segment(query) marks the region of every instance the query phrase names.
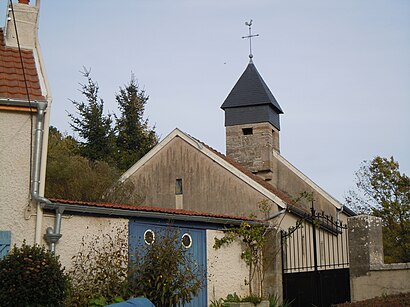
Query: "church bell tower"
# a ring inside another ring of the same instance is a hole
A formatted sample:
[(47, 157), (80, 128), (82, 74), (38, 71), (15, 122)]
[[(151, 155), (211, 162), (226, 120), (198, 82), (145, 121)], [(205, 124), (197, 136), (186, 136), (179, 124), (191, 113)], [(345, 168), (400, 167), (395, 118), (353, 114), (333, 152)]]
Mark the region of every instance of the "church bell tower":
[(273, 150), (279, 152), (279, 140), (280, 122), (279, 115), (284, 113), (283, 112), (277, 101), (260, 75), (255, 66), (250, 55), (250, 60), (248, 65), (243, 73), (225, 100), (221, 107), (225, 112), (226, 142), (226, 155), (261, 177), (268, 181), (272, 179), (273, 173)]
[(277, 181), (277, 172), (274, 172), (275, 167), (273, 157), (273, 150), (279, 152), (279, 140), (280, 122), (279, 115), (284, 113), (273, 95), (257, 70), (253, 62), (252, 47), (252, 38), (260, 35), (258, 34), (252, 35), (252, 20), (244, 24), (249, 27), (249, 35), (241, 37), (249, 40), (249, 63), (241, 76), (225, 100), (221, 107), (225, 112), (226, 142), (226, 155), (232, 159), (267, 181)]

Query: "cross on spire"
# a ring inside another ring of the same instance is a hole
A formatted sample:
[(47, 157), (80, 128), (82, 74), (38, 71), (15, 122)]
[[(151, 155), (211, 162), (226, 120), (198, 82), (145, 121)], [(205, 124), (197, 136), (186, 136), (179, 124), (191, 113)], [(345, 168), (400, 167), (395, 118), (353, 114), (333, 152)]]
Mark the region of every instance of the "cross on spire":
[(252, 24), (252, 20), (251, 18), (250, 22), (245, 22), (245, 25), (248, 26), (249, 30), (249, 35), (241, 37), (243, 38), (241, 39), (249, 39), (249, 46), (250, 50), (249, 55), (250, 60), (252, 61), (253, 56), (252, 51), (252, 37), (256, 37), (260, 35), (258, 34), (253, 34), (252, 36), (252, 30), (251, 28)]

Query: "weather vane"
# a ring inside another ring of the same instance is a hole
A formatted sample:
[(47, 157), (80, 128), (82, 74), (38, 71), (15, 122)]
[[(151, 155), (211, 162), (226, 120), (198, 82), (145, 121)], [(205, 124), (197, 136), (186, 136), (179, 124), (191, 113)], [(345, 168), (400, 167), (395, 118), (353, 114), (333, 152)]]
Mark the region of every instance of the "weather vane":
[(249, 39), (249, 43), (250, 49), (249, 58), (251, 59), (253, 58), (252, 51), (252, 37), (256, 37), (260, 35), (258, 34), (253, 34), (252, 36), (252, 30), (251, 28), (252, 24), (252, 20), (251, 18), (250, 22), (245, 22), (245, 25), (248, 26), (249, 30), (249, 35), (241, 37), (243, 38), (241, 39)]

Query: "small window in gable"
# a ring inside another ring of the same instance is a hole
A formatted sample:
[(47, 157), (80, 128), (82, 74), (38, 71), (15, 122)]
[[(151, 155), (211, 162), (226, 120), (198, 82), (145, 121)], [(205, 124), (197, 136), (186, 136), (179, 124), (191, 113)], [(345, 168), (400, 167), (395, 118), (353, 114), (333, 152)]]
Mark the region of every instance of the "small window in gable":
[(183, 193), (183, 191), (182, 178), (178, 178), (177, 180), (176, 178), (175, 193), (177, 195), (182, 195)]
[(242, 128), (243, 134), (244, 135), (252, 135), (253, 133), (253, 128)]

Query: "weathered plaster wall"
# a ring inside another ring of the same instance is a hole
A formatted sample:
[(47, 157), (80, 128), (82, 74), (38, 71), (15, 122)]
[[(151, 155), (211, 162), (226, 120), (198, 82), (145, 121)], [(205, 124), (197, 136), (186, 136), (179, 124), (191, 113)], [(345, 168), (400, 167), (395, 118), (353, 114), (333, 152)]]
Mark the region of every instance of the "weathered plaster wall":
[(207, 251), (208, 297), (209, 302), (216, 299), (225, 298), (228, 294), (236, 292), (240, 296), (248, 296), (248, 287), (244, 282), (248, 275), (248, 268), (241, 258), (242, 249), (239, 243), (234, 243), (226, 247), (223, 247), (217, 250), (213, 248), (215, 237), (219, 238), (223, 237), (222, 231), (212, 230), (207, 230)]
[[(37, 38), (37, 27), (36, 23), (38, 12), (38, 8), (32, 5), (21, 4), (19, 3), (14, 3), (13, 6), (14, 12), (18, 26), (18, 35), (19, 43), (22, 48), (34, 48)], [(6, 42), (8, 46), (18, 47), (17, 38), (16, 32), (14, 26), (14, 19), (7, 22), (7, 32)], [(12, 14), (8, 15), (13, 18)]]
[[(258, 202), (266, 198), (260, 193), (245, 182), (230, 173), (225, 169), (181, 139), (177, 137), (159, 152), (128, 179), (134, 182), (137, 193), (144, 196), (144, 204), (149, 205), (168, 208), (176, 208), (175, 184), (177, 179), (182, 179), (183, 189), (183, 199), (182, 208), (188, 210), (211, 212), (217, 214), (223, 214), (247, 216), (260, 213), (258, 206)], [(277, 206), (273, 205), (273, 211), (277, 211)]]
[(30, 207), (32, 211), (26, 211), (29, 204), (30, 194), (30, 126), (31, 122), (29, 113), (23, 112), (14, 112), (0, 111), (0, 211), (0, 230), (4, 230), (11, 231), (11, 244), (21, 245), (24, 239), (29, 244), (34, 244), (35, 220), (35, 207)]
[[(299, 197), (301, 192), (313, 192), (315, 210), (318, 212), (324, 211), (326, 215), (335, 216), (336, 214), (336, 210), (333, 204), (332, 204), (322, 195), (315, 190), (312, 186), (307, 183), (294, 172), (290, 168), (277, 158), (273, 156), (273, 173), (277, 175), (269, 182), (274, 186), (280, 190), (290, 195), (295, 199)], [(298, 205), (303, 206), (305, 210), (310, 211), (311, 203), (304, 199), (301, 199)]]
[(384, 295), (410, 292), (410, 263), (384, 264), (382, 229), (382, 219), (374, 216), (361, 215), (349, 218), (348, 222), (349, 240), (350, 268), (350, 277), (351, 299), (353, 302), (372, 298)]
[(263, 293), (264, 297), (269, 297), (269, 295), (276, 295), (280, 302), (283, 299), (282, 274), (281, 243), (281, 233), (279, 228), (273, 227), (273, 231), (269, 234), (268, 241), (264, 249), (264, 262), (263, 262), (265, 273), (264, 280)]
[[(100, 217), (72, 215), (63, 214), (63, 217), (61, 227), (61, 231), (62, 237), (56, 245), (56, 253), (60, 256), (60, 260), (63, 266), (65, 266), (67, 270), (72, 266), (71, 261), (72, 256), (76, 255), (82, 249), (82, 240), (84, 236), (85, 243), (92, 241), (94, 237), (103, 234), (108, 234), (115, 235), (117, 228), (121, 229), (125, 239), (128, 240), (128, 219)], [(47, 214), (44, 219), (43, 228), (43, 233), (45, 233), (47, 227), (53, 227), (54, 223), (54, 216)]]
[(351, 287), (352, 301), (359, 301), (391, 294), (406, 293), (410, 292), (410, 263), (405, 264), (385, 265), (386, 267), (376, 270), (374, 269), (367, 272), (366, 275), (352, 278)]

